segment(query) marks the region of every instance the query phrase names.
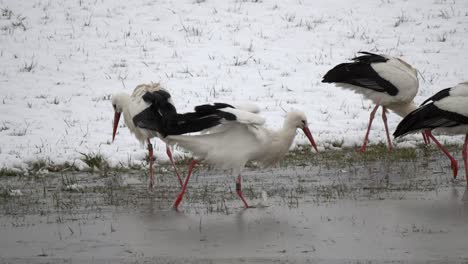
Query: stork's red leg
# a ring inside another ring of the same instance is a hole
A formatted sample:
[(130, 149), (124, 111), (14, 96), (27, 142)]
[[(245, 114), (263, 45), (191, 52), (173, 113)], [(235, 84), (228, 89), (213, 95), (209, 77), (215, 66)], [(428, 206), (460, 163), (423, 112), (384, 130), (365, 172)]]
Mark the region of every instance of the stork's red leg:
[(451, 167), (453, 172), (454, 178), (456, 178), (458, 173), (458, 163), (442, 145), (432, 134), (431, 131), (426, 131), (426, 135), (439, 147), (450, 160), (451, 162)]
[(149, 186), (150, 190), (153, 190), (154, 186), (154, 182), (153, 167), (153, 147), (149, 139), (148, 140), (148, 146), (150, 165), (150, 181)]
[(237, 194), (240, 198), (244, 204), (245, 206), (245, 208), (249, 208), (249, 206), (246, 201), (244, 197), (243, 198), (242, 188), (241, 183), (242, 185), (242, 178), (239, 174), (236, 180), (236, 192)]
[(195, 159), (190, 162), (187, 178), (186, 176), (185, 181), (183, 185), (182, 184), (182, 189), (178, 196), (177, 197), (173, 205), (173, 208), (177, 210), (179, 205), (182, 200), (184, 195), (193, 169), (197, 162)]
[(386, 134), (387, 139), (388, 143), (389, 150), (392, 150), (393, 147), (392, 144), (388, 128), (386, 112), (387, 107), (382, 106), (382, 119), (384, 123)]
[(169, 158), (174, 169), (175, 173), (178, 178), (180, 186), (182, 187), (183, 183), (181, 178), (175, 165), (170, 147), (167, 144), (166, 147), (166, 153)]
[(467, 182), (467, 189), (468, 187), (468, 154), (467, 150), (468, 146), (468, 134), (466, 134), (465, 139), (465, 140), (462, 153), (464, 162), (465, 170), (465, 175)]
[(364, 141), (362, 147), (358, 150), (362, 153), (364, 153), (366, 151), (367, 141), (368, 143), (368, 138), (370, 130), (375, 114), (377, 110), (380, 105), (378, 104), (376, 104), (376, 105), (372, 111), (371, 112), (368, 126), (367, 131), (365, 135)]
[(430, 140), (429, 135), (428, 137), (427, 131), (423, 131), (422, 134), (425, 145), (429, 145), (431, 143)]

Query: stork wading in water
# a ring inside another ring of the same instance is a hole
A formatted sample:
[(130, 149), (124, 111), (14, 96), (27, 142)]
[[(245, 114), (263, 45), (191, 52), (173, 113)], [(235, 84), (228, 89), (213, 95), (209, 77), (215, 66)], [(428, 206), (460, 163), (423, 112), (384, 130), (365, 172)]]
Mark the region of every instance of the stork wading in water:
[[(327, 83), (334, 83), (338, 86), (343, 88), (350, 89), (357, 93), (361, 94), (375, 103), (375, 107), (371, 112), (367, 129), (362, 146), (358, 151), (365, 152), (368, 140), (370, 129), (376, 112), (381, 105), (382, 109), (382, 118), (384, 123), (389, 149), (393, 149), (389, 133), (387, 121), (387, 109), (391, 110), (402, 117), (404, 117), (409, 113), (417, 108), (413, 100), (418, 91), (419, 83), (416, 69), (401, 59), (384, 55), (379, 55), (367, 52), (358, 52), (364, 55), (353, 58), (352, 62), (339, 64), (325, 74), (323, 78), (322, 82)], [(423, 136), (425, 143), (429, 142), (424, 132)]]
[(282, 129), (274, 131), (264, 127), (265, 119), (258, 114), (232, 107), (230, 104), (219, 104), (197, 106), (194, 113), (188, 113), (188, 117), (210, 117), (219, 119), (219, 124), (199, 135), (190, 135), (168, 136), (164, 139), (170, 144), (174, 144), (193, 153), (196, 158), (191, 161), (187, 177), (186, 177), (180, 193), (172, 206), (177, 209), (184, 196), (192, 171), (198, 160), (206, 162), (220, 169), (231, 170), (236, 179), (236, 192), (247, 209), (249, 206), (242, 193), (242, 171), (246, 163), (253, 160), (264, 166), (271, 166), (280, 161), (287, 153), (295, 137), (297, 128), (302, 129), (316, 151), (317, 147), (308, 126), (307, 118), (303, 112), (296, 111), (287, 113)]
[[(156, 82), (151, 84), (142, 84), (137, 86), (131, 95), (123, 93), (114, 94), (112, 97), (112, 104), (115, 112), (114, 116), (112, 141), (114, 141), (117, 130), (120, 117), (123, 112), (125, 124), (133, 135), (143, 144), (147, 141), (150, 163), (150, 181), (149, 186), (152, 190), (154, 186), (153, 163), (153, 148), (150, 139), (154, 137), (158, 137), (164, 141), (164, 137), (170, 134), (177, 135), (192, 132), (196, 132), (212, 126), (210, 119), (206, 119), (205, 122), (198, 122), (195, 124), (187, 122), (182, 125), (178, 125), (174, 123), (177, 112), (169, 93)], [(177, 177), (182, 187), (182, 180), (175, 165), (170, 147), (166, 144), (166, 152), (174, 168)], [(160, 117), (164, 115), (164, 120)]]
[[(451, 135), (464, 134), (465, 138), (462, 154), (465, 168), (465, 175), (468, 184), (468, 156), (467, 152), (468, 144), (468, 82), (464, 82), (453, 87), (442, 90), (426, 100), (420, 107), (409, 114), (399, 123), (393, 135), (397, 138), (412, 133), (422, 131), (426, 131), (426, 133), (449, 158), (451, 161), (451, 166), (454, 173), (454, 177), (456, 177), (458, 167), (457, 162), (449, 153), (432, 135), (431, 131), (438, 133)], [(464, 199), (468, 198), (465, 191)]]

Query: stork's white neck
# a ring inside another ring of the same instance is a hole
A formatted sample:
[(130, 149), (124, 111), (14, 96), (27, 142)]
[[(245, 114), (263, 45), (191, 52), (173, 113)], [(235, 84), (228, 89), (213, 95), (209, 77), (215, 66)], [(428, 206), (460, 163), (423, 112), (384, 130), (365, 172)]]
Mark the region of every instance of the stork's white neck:
[(287, 126), (283, 126), (283, 128), (279, 131), (282, 136), (285, 145), (287, 145), (288, 150), (293, 141), (295, 136), (296, 136), (296, 132), (297, 128), (295, 127)]
[(404, 104), (397, 104), (389, 105), (388, 108), (400, 116), (403, 117), (407, 116), (410, 113), (418, 108), (416, 104), (412, 101), (411, 102)]
[(127, 94), (121, 93), (116, 96), (116, 100), (117, 110), (121, 112), (123, 115), (125, 124), (130, 131), (130, 132), (134, 134), (139, 141), (143, 144), (147, 138), (147, 136), (143, 134), (141, 130), (136, 129), (136, 128), (133, 122), (132, 115), (130, 111), (131, 96)]
[(272, 166), (278, 163), (282, 159), (283, 159), (287, 152), (288, 152), (291, 145), (296, 134), (296, 130), (291, 128), (290, 126), (283, 126), (281, 129), (272, 133), (270, 143), (264, 153), (268, 153), (255, 158), (255, 160), (259, 161), (264, 167)]
[(281, 150), (279, 151), (284, 152), (281, 158), (287, 153), (290, 147), (291, 146), (296, 135), (297, 127), (286, 119), (284, 123), (282, 128), (278, 131), (277, 130), (278, 141), (278, 145), (277, 147)]
[(134, 132), (134, 126), (132, 120), (132, 118), (129, 111), (130, 98), (131, 97), (127, 94), (122, 93), (117, 95), (118, 96), (116, 100), (117, 110), (121, 112), (122, 113), (124, 117), (124, 121), (129, 128), (131, 132)]

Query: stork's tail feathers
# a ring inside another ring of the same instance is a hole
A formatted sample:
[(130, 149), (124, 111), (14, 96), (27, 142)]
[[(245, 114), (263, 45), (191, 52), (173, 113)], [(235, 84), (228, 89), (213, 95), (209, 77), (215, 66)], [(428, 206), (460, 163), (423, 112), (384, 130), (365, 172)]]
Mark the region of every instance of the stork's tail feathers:
[(195, 110), (198, 115), (202, 117), (206, 116), (215, 115), (221, 118), (223, 118), (227, 120), (236, 120), (236, 116), (234, 114), (220, 110), (220, 109), (227, 108), (234, 108), (234, 107), (228, 104), (222, 103), (215, 103), (212, 105), (208, 104), (196, 106)]
[[(198, 132), (219, 125), (221, 118), (218, 116), (206, 116), (196, 117), (188, 119), (179, 117), (184, 115), (178, 115), (177, 119), (173, 125), (167, 128), (167, 135), (179, 135), (189, 133)], [(193, 113), (188, 113), (191, 114)]]
[(198, 113), (203, 114), (210, 114), (216, 113), (217, 110), (224, 108), (234, 108), (233, 106), (225, 103), (214, 103), (213, 105), (209, 104), (200, 105), (195, 107), (195, 111)]

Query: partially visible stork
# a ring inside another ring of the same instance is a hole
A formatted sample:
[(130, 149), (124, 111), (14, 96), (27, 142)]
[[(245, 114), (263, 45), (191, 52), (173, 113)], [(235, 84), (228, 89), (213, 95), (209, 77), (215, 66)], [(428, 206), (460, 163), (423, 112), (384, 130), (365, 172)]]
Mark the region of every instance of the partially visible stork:
[(168, 136), (164, 139), (169, 143), (177, 145), (193, 153), (196, 158), (190, 164), (189, 171), (180, 193), (172, 206), (177, 209), (186, 190), (192, 171), (198, 160), (206, 162), (220, 169), (231, 170), (236, 179), (236, 193), (243, 202), (246, 208), (250, 207), (242, 194), (242, 180), (241, 173), (247, 161), (256, 161), (266, 167), (277, 163), (286, 155), (292, 143), (298, 128), (302, 129), (316, 151), (317, 147), (308, 126), (307, 119), (304, 113), (299, 111), (289, 112), (286, 117), (282, 128), (276, 131), (264, 127), (265, 119), (257, 114), (239, 109), (227, 104), (216, 103), (212, 105), (203, 105), (195, 107), (195, 112), (187, 114), (188, 119), (193, 119), (210, 117), (219, 119), (218, 124), (201, 135), (190, 135)]
[(465, 134), (465, 139), (462, 152), (465, 168), (465, 174), (468, 182), (468, 157), (467, 153), (468, 143), (468, 82), (464, 82), (450, 88), (444, 89), (440, 91), (431, 97), (424, 101), (420, 107), (409, 114), (399, 123), (396, 130), (393, 135), (396, 137), (404, 136), (404, 135), (421, 131), (428, 131), (426, 133), (449, 158), (451, 161), (451, 166), (455, 177), (457, 176), (458, 166), (457, 162), (449, 153), (432, 135), (431, 131), (438, 133), (453, 135), (460, 134)]
[[(123, 93), (114, 94), (112, 97), (112, 104), (115, 112), (114, 119), (112, 139), (114, 141), (117, 130), (120, 117), (123, 112), (125, 124), (128, 128), (143, 145), (147, 141), (150, 163), (150, 181), (149, 186), (152, 190), (154, 186), (153, 163), (153, 148), (150, 139), (154, 137), (158, 137), (164, 141), (164, 137), (170, 134), (175, 134), (175, 135), (192, 132), (196, 132), (212, 126), (210, 123), (199, 123), (195, 124), (189, 123), (179, 126), (174, 123), (177, 112), (170, 95), (168, 91), (161, 87), (160, 83), (153, 83), (149, 84), (141, 84), (136, 87), (131, 95)], [(180, 184), (182, 187), (182, 180), (175, 165), (170, 147), (166, 144), (166, 152), (170, 160)], [(165, 118), (161, 118), (163, 114)]]
[[(379, 55), (367, 52), (358, 52), (364, 55), (353, 58), (352, 62), (339, 64), (325, 74), (323, 78), (322, 82), (327, 83), (335, 83), (337, 86), (353, 90), (357, 93), (361, 94), (375, 103), (375, 107), (371, 112), (369, 121), (363, 144), (359, 151), (365, 152), (368, 141), (369, 132), (376, 112), (381, 105), (382, 107), (382, 118), (384, 123), (389, 149), (393, 149), (389, 133), (386, 114), (388, 109), (403, 117), (417, 108), (413, 100), (417, 93), (419, 85), (417, 73), (417, 70), (402, 59), (385, 55)], [(423, 132), (424, 141), (428, 143), (426, 136)]]

